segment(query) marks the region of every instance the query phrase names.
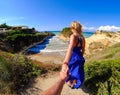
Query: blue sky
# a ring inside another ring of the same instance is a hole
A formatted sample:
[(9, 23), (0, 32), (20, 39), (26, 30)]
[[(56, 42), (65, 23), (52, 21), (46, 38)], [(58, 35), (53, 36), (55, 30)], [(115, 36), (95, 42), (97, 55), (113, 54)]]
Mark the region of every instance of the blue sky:
[(65, 27), (69, 27), (71, 22), (76, 20), (80, 22), (84, 27), (84, 30), (89, 31), (94, 31), (100, 29), (107, 30), (111, 30), (115, 31), (120, 30), (120, 10), (119, 3), (120, 5), (120, 0), (0, 0), (0, 24), (5, 23), (6, 23), (9, 25), (26, 25), (30, 27), (30, 28), (34, 27), (38, 30), (41, 31), (45, 31), (45, 30), (49, 31), (56, 30), (61, 30)]

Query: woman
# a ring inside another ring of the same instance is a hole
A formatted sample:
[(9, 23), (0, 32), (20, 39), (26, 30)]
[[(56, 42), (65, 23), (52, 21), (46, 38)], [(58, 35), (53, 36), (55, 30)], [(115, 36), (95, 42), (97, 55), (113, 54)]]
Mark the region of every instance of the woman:
[(82, 26), (79, 22), (75, 21), (73, 22), (72, 22), (71, 26), (70, 26), (72, 34), (71, 33), (70, 38), (68, 50), (66, 54), (65, 58), (63, 62), (63, 69), (64, 67), (63, 71), (64, 70), (68, 67), (65, 65), (68, 65), (70, 73), (70, 75), (66, 82), (67, 82), (68, 85), (72, 88), (78, 89), (82, 84), (84, 80), (84, 64), (85, 60), (83, 56), (85, 51), (85, 39), (83, 35), (82, 34)]

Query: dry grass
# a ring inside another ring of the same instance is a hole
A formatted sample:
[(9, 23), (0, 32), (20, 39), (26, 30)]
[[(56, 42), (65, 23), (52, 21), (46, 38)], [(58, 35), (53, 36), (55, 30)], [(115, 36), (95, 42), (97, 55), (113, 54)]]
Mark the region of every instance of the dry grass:
[(43, 73), (45, 73), (53, 71), (60, 71), (61, 67), (61, 65), (60, 64), (50, 63), (43, 63), (39, 61), (33, 60), (32, 61), (33, 63), (39, 65), (42, 70)]
[[(91, 61), (99, 61), (108, 59), (112, 59), (119, 58), (120, 56), (120, 50), (119, 46), (120, 48), (120, 43), (118, 43), (110, 47), (105, 48), (101, 51), (95, 51), (97, 52), (91, 51), (91, 55), (87, 56), (86, 57), (88, 63)], [(94, 52), (94, 53), (93, 54), (93, 52)]]

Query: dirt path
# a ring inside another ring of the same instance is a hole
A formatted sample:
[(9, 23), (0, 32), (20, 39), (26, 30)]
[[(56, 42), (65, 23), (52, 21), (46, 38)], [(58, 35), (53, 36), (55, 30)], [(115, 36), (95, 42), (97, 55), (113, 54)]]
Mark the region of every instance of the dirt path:
[[(59, 73), (52, 73), (46, 77), (40, 77), (36, 78), (34, 83), (32, 84), (34, 85), (30, 85), (28, 89), (26, 89), (23, 93), (22, 91), (21, 95), (40, 95), (40, 93), (48, 88), (56, 82), (59, 77)], [(62, 89), (62, 94), (60, 95), (89, 95), (89, 94), (85, 87), (83, 86), (79, 89), (78, 90), (74, 90), (69, 87), (65, 84), (63, 90)]]

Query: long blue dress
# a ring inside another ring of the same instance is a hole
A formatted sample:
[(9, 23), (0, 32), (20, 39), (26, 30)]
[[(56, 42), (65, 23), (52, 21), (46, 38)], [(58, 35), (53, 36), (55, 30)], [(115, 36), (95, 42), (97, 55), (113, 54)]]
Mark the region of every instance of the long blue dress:
[[(84, 66), (85, 60), (83, 56), (81, 50), (82, 48), (82, 40), (79, 36), (78, 38), (78, 43), (76, 45), (73, 49), (71, 58), (68, 64), (69, 68), (70, 74), (69, 78), (66, 80), (66, 82), (71, 81), (75, 79), (77, 80), (77, 82), (74, 86), (75, 89), (81, 88), (79, 87), (83, 84), (84, 80)], [(80, 46), (77, 46), (80, 41), (81, 46), (80, 44)]]

